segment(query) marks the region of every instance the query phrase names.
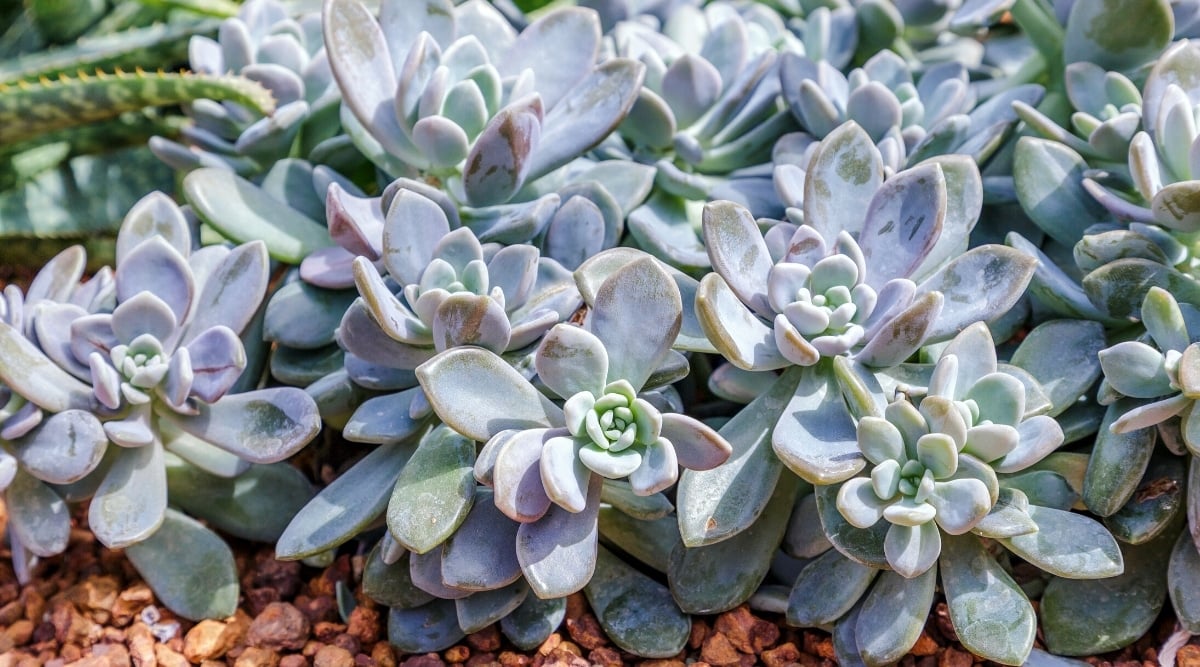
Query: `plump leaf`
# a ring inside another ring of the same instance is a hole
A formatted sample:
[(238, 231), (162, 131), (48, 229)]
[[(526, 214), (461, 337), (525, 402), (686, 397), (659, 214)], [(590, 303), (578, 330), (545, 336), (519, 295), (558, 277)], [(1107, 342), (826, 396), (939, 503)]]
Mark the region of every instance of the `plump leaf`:
[(690, 620), (677, 605), (670, 590), (629, 566), (606, 549), (601, 547), (593, 577), (584, 590), (590, 604), (606, 634), (620, 648), (648, 658), (665, 658), (673, 656), (682, 650), (691, 632)]
[(896, 662), (911, 649), (918, 639), (932, 605), (938, 568), (934, 567), (913, 579), (906, 579), (895, 572), (885, 571), (880, 574), (865, 599), (858, 618), (856, 634), (860, 656), (869, 667), (879, 667)]
[(880, 570), (866, 566), (848, 558), (836, 550), (831, 549), (809, 563), (795, 581), (788, 600), (787, 621), (789, 625), (812, 627), (830, 625), (845, 615), (866, 592)]
[(822, 141), (807, 170), (804, 192), (804, 213), (806, 222), (814, 226), (824, 239), (833, 240), (841, 230), (856, 234), (862, 230), (865, 219), (864, 202), (869, 202), (883, 182), (883, 161), (870, 136), (854, 122), (846, 122), (832, 132)]
[(1200, 552), (1188, 531), (1184, 530), (1180, 534), (1173, 549), (1168, 567), (1167, 579), (1170, 598), (1177, 617), (1186, 631), (1196, 634), (1200, 629), (1200, 561)]
[(98, 488), (89, 508), (89, 525), (99, 540), (110, 548), (122, 548), (146, 539), (162, 524), (167, 505), (167, 486), (162, 445), (155, 438), (151, 443), (137, 448), (121, 448)]
[(1083, 278), (1082, 286), (1089, 299), (1097, 308), (1115, 318), (1138, 318), (1143, 301), (1151, 287), (1160, 287), (1170, 292), (1181, 302), (1194, 303), (1200, 301), (1200, 286), (1192, 279), (1172, 268), (1156, 262), (1137, 258), (1115, 260), (1093, 271)]
[(651, 258), (645, 257), (622, 267), (606, 279), (598, 291), (587, 324), (592, 333), (603, 343), (608, 353), (608, 382), (627, 380), (636, 390), (640, 390), (652, 373), (664, 360), (680, 329), (682, 318), (682, 301), (678, 290), (668, 274)]
[(1109, 532), (1096, 520), (1072, 512), (1031, 505), (1027, 511), (1039, 528), (1037, 532), (1001, 539), (1001, 543), (1026, 560), (1053, 574), (1074, 579), (1091, 579), (1109, 577), (1122, 573), (1124, 565), (1118, 544)]
[(843, 400), (830, 365), (823, 364), (804, 368), (802, 378), (775, 426), (772, 436), (773, 451), (785, 465), (803, 479), (813, 484), (824, 485), (843, 481), (858, 473), (866, 463), (859, 452), (855, 426)]
[(475, 443), (444, 426), (431, 431), (421, 439), (416, 450), (397, 478), (388, 508), (387, 519), (389, 531), (402, 546), (422, 555), (443, 542), (456, 530), (466, 517), (474, 498), (475, 481), (473, 475), (475, 456)]
[(1157, 437), (1155, 429), (1151, 427), (1137, 429), (1124, 433), (1113, 433), (1110, 427), (1123, 414), (1143, 403), (1132, 399), (1122, 399), (1108, 406), (1098, 432), (1087, 466), (1087, 471), (1082, 491), (1082, 500), (1090, 510), (1100, 516), (1107, 516), (1117, 512), (1133, 494), (1149, 463)]
[(297, 451), (317, 435), (321, 427), (320, 417), (315, 401), (301, 389), (289, 387), (276, 387), (238, 394), (225, 395), (220, 401), (211, 404), (199, 403), (197, 415), (184, 415), (163, 409), (159, 416), (186, 432), (252, 462), (269, 463), (284, 459)]
[(542, 644), (551, 633), (559, 627), (566, 613), (566, 598), (556, 598), (544, 600), (534, 595), (528, 595), (520, 607), (502, 619), (500, 627), (506, 637), (522, 650), (531, 650)]
[(169, 500), (193, 516), (205, 520), (214, 527), (240, 538), (269, 543), (278, 540), (293, 518), (314, 495), (314, 489), (303, 473), (288, 463), (256, 464), (236, 477), (220, 477), (205, 472), (169, 454), (166, 458)]
[(441, 552), (441, 576), (446, 585), (463, 590), (489, 590), (508, 585), (520, 578), (521, 572), (515, 549), (515, 543), (519, 524), (506, 516), (496, 507), (491, 491), (482, 486), (474, 489), (475, 499), (464, 521), (447, 541)]
[(927, 335), (927, 341), (946, 340), (976, 321), (990, 322), (1008, 312), (1022, 295), (1034, 272), (1036, 261), (1014, 249), (997, 245), (984, 245), (972, 249), (953, 260), (918, 286), (917, 295), (937, 291), (943, 294), (945, 301), (937, 321)]
[(161, 526), (149, 537), (124, 549), (128, 558), (165, 606), (180, 616), (193, 620), (226, 618), (237, 609), (239, 591), (237, 573), (232, 552), (220, 537), (198, 522), (177, 511), (168, 509)]
[(1014, 157), (1013, 175), (1017, 196), (1026, 214), (1044, 231), (1061, 244), (1071, 248), (1084, 235), (1084, 231), (1089, 225), (1105, 220), (1108, 212), (1086, 192), (1082, 185), (1083, 171), (1088, 167), (1079, 155), (1069, 148), (1056, 142), (1024, 136), (1018, 141)]
[(461, 640), (464, 634), (458, 623), (457, 608), (454, 600), (436, 599), (424, 605), (411, 609), (391, 608), (388, 617), (388, 641), (400, 651), (417, 654), (441, 651)]
[[(1074, 3), (1068, 16), (1063, 44), (1063, 57), (1066, 63), (1085, 61), (1093, 63), (1107, 70), (1129, 71), (1154, 59), (1171, 40), (1174, 32), (1174, 21), (1171, 5), (1165, 0), (1109, 0), (1103, 3)], [(1133, 24), (1120, 20), (1121, 16), (1138, 16), (1138, 22)]]
[(529, 586), (524, 582), (519, 580), (502, 588), (478, 592), (466, 597), (455, 600), (459, 627), (465, 633), (477, 632), (498, 621), (518, 608), (529, 594)]
[(14, 454), (24, 469), (41, 480), (56, 484), (64, 484), (78, 481), (98, 466), (107, 447), (108, 440), (100, 423), (91, 413), (78, 410), (68, 410), (50, 416), (28, 434), (13, 442)]
[(987, 551), (979, 538), (971, 535), (944, 537), (939, 561), (941, 576), (951, 618), (960, 641), (973, 653), (1002, 664), (1023, 665), (1032, 648), (1037, 626), (1033, 608), (1025, 594)]
[(9, 513), (9, 528), (24, 548), (36, 555), (48, 557), (59, 554), (67, 547), (70, 530), (69, 510), (63, 499), (50, 487), (17, 467), (6, 490), (6, 501)]
[(1045, 322), (1031, 330), (1011, 357), (1010, 363), (1031, 373), (1038, 381), (1052, 403), (1048, 416), (1057, 416), (1076, 402), (1098, 378), (1101, 370), (1096, 355), (1105, 345), (1103, 326), (1095, 322), (1062, 319)]
[(532, 523), (522, 524), (517, 533), (517, 555), (526, 578), (535, 594), (543, 598), (564, 597), (583, 588), (591, 577), (595, 567), (598, 543), (597, 516), (602, 479), (593, 474), (588, 491), (586, 509), (578, 513), (571, 513), (554, 504), (542, 518)]

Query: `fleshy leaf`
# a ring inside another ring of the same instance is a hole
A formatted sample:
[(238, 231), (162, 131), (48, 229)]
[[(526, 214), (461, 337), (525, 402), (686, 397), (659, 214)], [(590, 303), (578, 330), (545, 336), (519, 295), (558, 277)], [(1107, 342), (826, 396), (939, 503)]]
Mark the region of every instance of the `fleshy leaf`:
[(942, 584), (946, 594), (950, 616), (960, 641), (973, 653), (1006, 665), (1022, 665), (1032, 648), (1037, 626), (1032, 605), (1008, 573), (1003, 570), (976, 536), (950, 536), (943, 540), (941, 557), (939, 561)]
[(879, 667), (897, 662), (916, 643), (932, 606), (937, 576), (937, 567), (931, 567), (914, 579), (906, 579), (895, 572), (883, 571), (877, 578), (858, 615), (856, 635), (860, 654), (869, 667)]
[(629, 566), (606, 549), (600, 548), (594, 575), (583, 590), (606, 634), (619, 647), (647, 658), (667, 658), (675, 655), (684, 647), (691, 630), (690, 621), (673, 600), (670, 590)]
[(1001, 543), (1026, 560), (1053, 574), (1074, 579), (1095, 579), (1121, 574), (1124, 564), (1117, 542), (1101, 524), (1085, 516), (1065, 511), (1031, 505), (1027, 511), (1039, 528), (1038, 532), (1001, 539)]
[(236, 611), (239, 591), (237, 574), (232, 551), (220, 537), (198, 522), (175, 510), (167, 509), (161, 526), (149, 537), (125, 548), (126, 555), (165, 606), (180, 616), (193, 620), (226, 618)]
[(99, 540), (109, 548), (122, 548), (146, 539), (162, 525), (167, 507), (167, 484), (162, 445), (155, 440), (149, 444), (135, 448), (119, 448), (116, 458), (97, 488), (89, 509), (89, 525)]
[(522, 524), (517, 533), (517, 555), (526, 578), (535, 594), (543, 598), (563, 597), (582, 589), (592, 577), (595, 568), (598, 544), (597, 513), (599, 509), (599, 496), (602, 485), (600, 476), (592, 476), (585, 511), (573, 513), (552, 504), (547, 513), (535, 522)]
[(473, 475), (475, 456), (475, 443), (444, 426), (432, 431), (424, 437), (398, 477), (388, 506), (387, 523), (392, 536), (404, 547), (419, 554), (424, 554), (445, 541), (465, 519), (474, 498), (475, 481)]

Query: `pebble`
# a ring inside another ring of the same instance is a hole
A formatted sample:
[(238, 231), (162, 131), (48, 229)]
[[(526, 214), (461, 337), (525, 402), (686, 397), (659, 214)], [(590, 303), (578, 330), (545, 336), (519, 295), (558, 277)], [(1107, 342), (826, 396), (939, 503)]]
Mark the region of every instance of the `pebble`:
[(445, 651), (444, 654), (445, 660), (449, 662), (464, 662), (470, 657), (471, 653), (468, 647), (461, 645), (455, 645)]
[(586, 649), (595, 649), (608, 645), (608, 640), (595, 616), (590, 613), (585, 613), (576, 618), (567, 618), (566, 625), (568, 633), (577, 644)]
[(974, 657), (968, 652), (957, 650), (951, 647), (947, 647), (939, 657), (938, 663), (938, 667), (971, 667), (974, 662)]
[(279, 662), (279, 657), (275, 650), (264, 648), (251, 646), (245, 648), (238, 656), (234, 663), (234, 667), (276, 667)]
[(445, 663), (435, 652), (422, 655), (409, 657), (409, 658), (400, 663), (401, 667), (444, 667)]
[(282, 657), (279, 664), (279, 667), (309, 667), (309, 661), (304, 656), (295, 654), (290, 654)]
[(226, 630), (226, 624), (213, 620), (203, 620), (197, 624), (185, 635), (183, 653), (187, 660), (194, 663), (221, 657), (233, 647), (232, 636)]
[(474, 650), (484, 652), (489, 652), (498, 650), (501, 645), (501, 640), (499, 631), (495, 625), (493, 625), (467, 636), (466, 640), (469, 646)]
[(701, 651), (701, 659), (710, 664), (720, 667), (741, 664), (741, 655), (726, 636), (721, 633), (714, 633), (704, 640)]
[(1189, 644), (1180, 648), (1176, 656), (1176, 667), (1200, 667), (1200, 646)]
[(611, 647), (602, 646), (594, 649), (589, 652), (587, 658), (594, 665), (601, 667), (622, 667), (624, 663), (619, 652)]
[(763, 664), (767, 667), (783, 667), (798, 662), (801, 654), (795, 644), (788, 642), (777, 647), (763, 652), (761, 656)]
[(313, 660), (313, 667), (355, 667), (354, 654), (344, 648), (334, 645), (326, 645), (317, 652)]
[(263, 611), (250, 625), (247, 637), (248, 644), (257, 647), (275, 649), (301, 649), (305, 645), (310, 629), (309, 619), (294, 606), (285, 602), (276, 602), (268, 605)]
[(154, 645), (154, 654), (159, 667), (189, 667), (190, 664), (184, 656), (167, 645), (162, 643)]
[(932, 639), (927, 632), (923, 631), (910, 651), (911, 654), (918, 657), (931, 656), (936, 655), (939, 647), (935, 640)]
[(134, 667), (157, 667), (157, 659), (155, 655), (155, 640), (150, 628), (145, 623), (137, 622), (130, 626), (126, 632), (126, 641)]

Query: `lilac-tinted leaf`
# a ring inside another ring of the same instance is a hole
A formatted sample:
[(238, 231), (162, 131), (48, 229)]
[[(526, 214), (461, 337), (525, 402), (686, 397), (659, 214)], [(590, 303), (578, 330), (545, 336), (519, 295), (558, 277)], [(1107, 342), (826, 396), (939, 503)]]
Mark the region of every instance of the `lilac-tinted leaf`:
[(695, 308), (701, 328), (715, 347), (738, 368), (759, 371), (772, 370), (793, 364), (778, 350), (773, 329), (761, 321), (736, 295), (721, 276), (715, 272), (703, 277), (696, 297)]
[(686, 53), (674, 61), (663, 76), (661, 85), (662, 95), (674, 114), (676, 120), (680, 127), (688, 127), (702, 116), (716, 101), (721, 91), (722, 85), (721, 75), (713, 65), (703, 58), (693, 54)]
[(402, 190), (392, 199), (383, 231), (383, 258), (390, 274), (404, 285), (415, 284), (420, 281), (422, 271), (434, 255), (434, 249), (440, 240), (450, 232), (450, 226), (445, 214), (437, 203), (411, 190)]
[(500, 288), (504, 295), (507, 310), (512, 310), (524, 304), (528, 298), (536, 280), (539, 261), (539, 253), (535, 247), (526, 245), (502, 247), (487, 263), (489, 281), (493, 289)]
[(718, 433), (705, 424), (685, 415), (667, 413), (662, 415), (662, 425), (661, 436), (672, 442), (679, 465), (687, 469), (700, 471), (713, 469), (728, 460), (732, 452), (731, 444)]
[(441, 568), (442, 582), (456, 589), (480, 591), (497, 589), (512, 583), (521, 577), (521, 569), (516, 555), (515, 544), (519, 523), (511, 520), (496, 508), (490, 489), (476, 489), (474, 502), (464, 521), (447, 541), (442, 551)]
[(347, 251), (355, 255), (362, 255), (373, 261), (381, 257), (384, 226), (384, 217), (380, 199), (356, 197), (346, 192), (337, 182), (331, 184), (326, 195), (325, 213), (331, 239)]
[(931, 333), (937, 325), (939, 315), (943, 310), (944, 299), (942, 293), (925, 293), (904, 311), (878, 328), (871, 339), (854, 358), (864, 365), (884, 368), (894, 366), (904, 361), (931, 338)]
[(544, 515), (552, 504), (542, 480), (540, 461), (544, 447), (551, 438), (564, 435), (565, 431), (558, 429), (528, 429), (518, 432), (506, 439), (497, 454), (492, 472), (492, 483), (495, 495), (495, 504), (502, 512), (513, 520), (525, 523), (536, 520)]
[(193, 378), (191, 393), (206, 402), (212, 403), (222, 397), (236, 381), (246, 366), (245, 351), (240, 340), (232, 330), (223, 326), (214, 326), (197, 335), (187, 346)]
[(932, 164), (912, 168), (901, 172), (883, 184), (868, 205), (865, 221), (858, 241), (869, 269), (865, 277), (867, 283), (878, 290), (890, 279), (908, 277), (926, 257), (940, 236), (946, 212), (946, 183), (940, 165)]
[(22, 547), (39, 556), (48, 557), (57, 555), (66, 549), (70, 531), (70, 511), (63, 499), (50, 487), (27, 473), (18, 469), (6, 491), (6, 500), (9, 507), (9, 530)]
[(133, 248), (117, 268), (115, 276), (118, 302), (128, 301), (141, 291), (149, 291), (164, 302), (174, 314), (176, 321), (183, 321), (189, 313), (195, 289), (193, 276), (185, 258), (165, 240), (156, 236)]
[(863, 202), (870, 201), (883, 182), (883, 162), (878, 150), (867, 134), (856, 123), (848, 122), (829, 134), (820, 144), (806, 172), (804, 208), (806, 222), (816, 228), (823, 238), (832, 239), (842, 230), (855, 234), (862, 230), (865, 218)]
[(945, 302), (937, 321), (927, 335), (929, 341), (945, 340), (975, 321), (991, 321), (1008, 312), (1022, 295), (1038, 263), (1035, 259), (1009, 247), (989, 244), (977, 247), (958, 257), (920, 284), (916, 293), (921, 294), (938, 291), (944, 295)]
[[(112, 410), (118, 409), (122, 401), (121, 386), (123, 379), (119, 373), (106, 358), (98, 352), (92, 352), (89, 358), (89, 366), (94, 394), (100, 404)], [(177, 357), (186, 360), (186, 353)], [(182, 399), (173, 403), (178, 406), (182, 403)], [(173, 358), (172, 364), (176, 363)], [(188, 383), (190, 390), (190, 379)]]
[(587, 323), (588, 328), (603, 343), (609, 354), (608, 381), (627, 380), (638, 390), (665, 358), (679, 331), (682, 319), (682, 303), (679, 291), (670, 277), (652, 258), (646, 257), (618, 269), (601, 285)]
[(60, 412), (71, 409), (93, 410), (92, 389), (63, 370), (20, 333), (0, 320), (0, 380), (18, 394), (48, 412)]
[(613, 131), (632, 107), (642, 83), (644, 67), (641, 63), (623, 58), (612, 58), (598, 66), (546, 114), (542, 127), (541, 143), (528, 164), (528, 178), (534, 179), (566, 164), (597, 144)]
[(341, 290), (354, 287), (353, 261), (357, 256), (341, 247), (329, 247), (320, 249), (305, 257), (300, 266), (300, 278), (305, 282), (320, 287), (332, 290)]
[(539, 93), (544, 97), (547, 108), (552, 108), (592, 70), (599, 48), (601, 30), (597, 14), (582, 8), (560, 8), (544, 16), (524, 29), (513, 43), (506, 57), (497, 62), (505, 75), (514, 75), (527, 68), (532, 69)]
[(564, 597), (583, 588), (590, 579), (595, 567), (598, 545), (598, 522), (599, 498), (603, 478), (593, 475), (589, 486), (585, 511), (573, 513), (553, 504), (542, 518), (532, 523), (523, 524), (517, 531), (517, 555), (526, 578), (535, 594), (542, 598)]
[(180, 429), (205, 441), (255, 463), (270, 463), (284, 459), (297, 451), (317, 435), (322, 425), (315, 401), (302, 390), (290, 387), (277, 387), (237, 394), (231, 394), (212, 404), (197, 404), (197, 415), (183, 415), (164, 410), (158, 412), (159, 418), (167, 420)]
[(664, 438), (660, 438), (646, 447), (639, 467), (629, 475), (629, 481), (635, 493), (641, 496), (646, 496), (665, 490), (674, 484), (679, 474), (679, 463), (676, 456), (676, 451), (672, 442)]
[(149, 445), (133, 448), (120, 448), (114, 461), (98, 487), (89, 507), (89, 526), (102, 544), (111, 549), (122, 548), (145, 539), (162, 524), (167, 505), (167, 488), (162, 445), (154, 439)]
[(600, 397), (607, 382), (608, 372), (608, 354), (602, 341), (586, 330), (569, 324), (559, 324), (549, 331), (543, 339), (534, 360), (540, 378), (548, 387), (562, 398), (569, 399), (577, 393), (586, 391)]
[(638, 246), (673, 265), (684, 267), (707, 267), (710, 263), (705, 247), (700, 241), (687, 213), (685, 202), (682, 198), (655, 193), (647, 203), (631, 212), (628, 218), (628, 229)]
[(149, 291), (137, 293), (117, 306), (112, 315), (112, 327), (117, 340), (125, 344), (129, 344), (140, 335), (148, 334), (161, 341), (168, 340), (175, 332), (178, 319), (169, 305)]
[(720, 201), (707, 204), (703, 212), (703, 231), (705, 244), (714, 270), (723, 277), (728, 285), (741, 301), (758, 314), (768, 317), (774, 315), (767, 299), (767, 278), (773, 263), (765, 243), (751, 214), (746, 208), (728, 201)]
[(258, 310), (266, 294), (269, 280), (269, 259), (266, 247), (261, 241), (253, 241), (234, 248), (204, 281), (194, 307), (194, 313), (182, 342), (186, 343), (197, 335), (213, 326), (224, 325), (237, 334), (244, 331)]
[(440, 351), (461, 346), (473, 345), (499, 353), (503, 352), (509, 344), (511, 330), (507, 316), (502, 307), (490, 297), (464, 293), (450, 294), (438, 307), (432, 325), (435, 348)]
[(433, 356), (432, 337), (426, 329), (422, 335), (427, 341), (422, 345), (406, 343), (390, 337), (373, 319), (366, 305), (359, 300), (347, 310), (337, 331), (337, 340), (343, 348), (362, 360), (381, 366), (402, 369), (413, 369)]
[(25, 302), (31, 305), (43, 300), (59, 302), (67, 300), (78, 285), (86, 264), (86, 253), (82, 246), (71, 246), (56, 255), (41, 268), (30, 283), (25, 295)]
[(441, 116), (430, 116), (418, 120), (414, 125), (412, 131), (412, 141), (421, 153), (428, 157), (434, 168), (444, 169), (456, 166), (467, 157), (469, 149), (469, 139), (465, 131), (453, 121)]
[(556, 211), (547, 228), (544, 246), (546, 255), (555, 259), (569, 269), (577, 268), (585, 261), (599, 252), (603, 247), (606, 228), (602, 213), (596, 204), (581, 195), (570, 198)]
[[(429, 344), (433, 342), (432, 333), (427, 325), (393, 295), (375, 267), (364, 258), (359, 257), (354, 260), (355, 281), (362, 298), (362, 302), (373, 320), (388, 336), (397, 341), (413, 344)], [(425, 293), (426, 298), (433, 295), (429, 292)]]
[[(163, 238), (183, 256), (192, 250), (191, 230), (180, 208), (165, 193), (155, 191), (145, 196), (136, 203), (124, 217), (118, 235), (116, 253), (116, 260), (118, 265), (124, 262), (126, 256), (141, 243), (152, 238)], [(31, 284), (30, 298), (36, 293)]]
[(866, 465), (859, 449), (854, 423), (845, 405), (834, 377), (818, 366), (804, 368), (803, 379), (781, 415), (771, 436), (771, 441), (776, 454), (788, 467), (802, 478), (815, 484), (832, 484), (852, 477)]
[(541, 139), (543, 120), (543, 105), (540, 97), (532, 96), (515, 102), (496, 114), (474, 142), (463, 171), (463, 187), (468, 202), (474, 206), (485, 206), (505, 203), (522, 187), (528, 174), (532, 155), (538, 147)]
[(86, 310), (74, 304), (56, 303), (47, 302), (40, 305), (33, 325), (38, 347), (51, 359), (66, 371), (79, 378), (86, 378), (88, 374), (88, 366), (76, 358), (71, 348), (71, 323), (87, 314)]
[(495, 354), (478, 348), (456, 348), (442, 353), (417, 368), (417, 376), (430, 402), (442, 420), (461, 433), (483, 443), (500, 431), (511, 428), (522, 429), (552, 427), (562, 425), (562, 411), (547, 399), (510, 365)]

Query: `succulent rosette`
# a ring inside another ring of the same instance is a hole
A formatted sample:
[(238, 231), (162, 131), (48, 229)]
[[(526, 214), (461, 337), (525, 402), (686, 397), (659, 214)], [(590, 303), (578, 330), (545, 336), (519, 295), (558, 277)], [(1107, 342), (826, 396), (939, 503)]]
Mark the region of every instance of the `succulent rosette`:
[[(92, 310), (70, 301), (71, 280), (55, 284), (63, 301), (38, 300), (29, 314), (32, 326), (24, 329), (0, 322), (5, 351), (0, 357), (0, 376), (20, 405), (5, 423), (10, 437), (24, 436), (17, 459), (48, 482), (79, 485), (66, 487), (73, 500), (90, 496), (89, 525), (99, 540), (111, 548), (125, 547), (141, 569), (150, 570), (168, 556), (173, 544), (190, 543), (197, 557), (216, 559), (221, 577), (210, 591), (170, 590), (191, 573), (147, 573), (148, 580), (178, 612), (192, 618), (228, 615), (237, 591), (230, 552), (219, 538), (194, 520), (167, 508), (169, 469), (181, 467), (217, 478), (272, 476), (250, 464), (280, 461), (316, 436), (321, 424), (314, 401), (300, 389), (272, 388), (230, 393), (234, 388), (253, 389), (257, 377), (243, 378), (243, 369), (254, 368), (239, 336), (256, 316), (267, 287), (267, 255), (261, 242), (230, 248), (215, 246), (192, 252), (190, 228), (181, 210), (160, 192), (144, 197), (127, 215), (117, 239), (117, 270), (98, 274), (97, 286), (76, 292)], [(309, 492), (307, 483), (286, 475), (274, 477), (292, 494)], [(82, 271), (81, 252), (73, 270), (63, 265), (55, 281)], [(264, 480), (263, 496), (275, 493)], [(37, 512), (35, 503), (17, 512)], [(187, 507), (194, 505), (182, 496), (176, 500)], [(237, 524), (217, 518), (216, 525)]]
[(597, 556), (596, 525), (602, 479), (628, 479), (634, 494), (646, 496), (669, 487), (677, 480), (678, 466), (704, 470), (718, 465), (729, 456), (729, 444), (707, 426), (687, 416), (662, 412), (638, 393), (673, 381), (686, 373), (686, 362), (670, 348), (680, 328), (683, 304), (671, 278), (652, 258), (642, 258), (621, 266), (604, 281), (582, 327), (560, 323), (548, 333), (533, 357), (538, 379), (550, 395), (566, 400), (562, 409), (493, 352), (478, 348), (459, 348), (442, 353), (419, 367), (416, 373), (434, 409), (447, 424), (468, 437), (486, 443), (475, 465), (476, 478), (493, 487), (495, 507), (520, 524), (516, 536), (518, 557), (526, 579), (538, 597), (560, 597), (582, 588), (590, 580)]

